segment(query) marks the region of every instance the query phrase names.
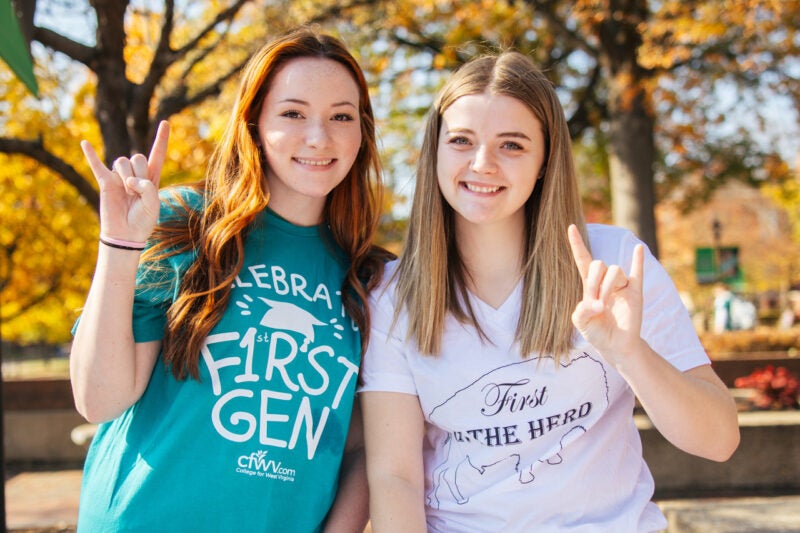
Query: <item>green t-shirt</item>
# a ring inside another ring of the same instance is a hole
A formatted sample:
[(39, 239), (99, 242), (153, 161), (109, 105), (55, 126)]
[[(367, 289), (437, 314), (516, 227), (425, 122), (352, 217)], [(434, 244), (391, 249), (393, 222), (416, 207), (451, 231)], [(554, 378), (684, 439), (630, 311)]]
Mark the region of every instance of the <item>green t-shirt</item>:
[[(99, 427), (86, 459), (78, 526), (81, 531), (182, 531), (201, 532), (316, 531), (321, 529), (336, 493), (339, 467), (348, 430), (360, 359), (360, 335), (342, 307), (340, 291), (347, 264), (325, 227), (296, 227), (268, 210), (258, 217), (246, 239), (244, 264), (234, 284), (227, 309), (201, 349), (200, 380), (177, 381), (159, 358), (142, 398), (118, 418)], [(162, 339), (166, 308), (172, 300), (181, 277), (194, 258), (190, 253), (165, 260), (170, 276), (140, 270), (134, 314), (134, 334), (137, 342)]]

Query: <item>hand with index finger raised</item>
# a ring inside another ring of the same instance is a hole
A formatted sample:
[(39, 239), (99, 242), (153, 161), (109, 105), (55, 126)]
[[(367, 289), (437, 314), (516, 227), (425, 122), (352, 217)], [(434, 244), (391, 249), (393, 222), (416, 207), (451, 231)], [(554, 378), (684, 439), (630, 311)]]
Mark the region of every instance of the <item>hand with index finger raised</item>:
[(162, 168), (165, 160), (169, 134), (169, 124), (165, 121), (160, 123), (149, 158), (137, 153), (130, 158), (121, 157), (116, 160), (110, 169), (102, 162), (93, 148), (87, 141), (81, 142), (81, 146), (100, 189), (100, 207), (101, 233), (112, 238), (141, 242), (146, 241), (157, 222), (159, 209), (158, 187)]
[(608, 265), (593, 258), (576, 227), (572, 224), (568, 229), (568, 237), (574, 259), (582, 281), (582, 297), (572, 315), (573, 323), (584, 338), (598, 350), (610, 362), (616, 365), (617, 359), (635, 346), (637, 341), (641, 340), (643, 270), (644, 250), (640, 243), (634, 248), (630, 273), (626, 275), (619, 265)]

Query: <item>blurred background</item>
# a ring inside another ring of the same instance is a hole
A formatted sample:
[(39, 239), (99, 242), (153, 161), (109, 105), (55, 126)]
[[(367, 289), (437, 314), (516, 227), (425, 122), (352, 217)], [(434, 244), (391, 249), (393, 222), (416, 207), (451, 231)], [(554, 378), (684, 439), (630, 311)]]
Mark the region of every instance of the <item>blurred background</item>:
[[(513, 47), (533, 57), (555, 83), (568, 117), (588, 221), (627, 226), (644, 240), (673, 277), (715, 366), (738, 400), (746, 426), (752, 413), (797, 413), (800, 331), (800, 0), (787, 0), (0, 0), (0, 251), (0, 355), (2, 359), (4, 468), (8, 480), (27, 470), (79, 468), (91, 433), (72, 409), (67, 370), (70, 333), (91, 281), (98, 240), (98, 192), (78, 143), (87, 138), (108, 161), (135, 152), (147, 153), (159, 120), (171, 122), (169, 156), (161, 184), (199, 180), (228, 115), (242, 65), (268, 38), (299, 24), (311, 23), (343, 39), (361, 62), (370, 83), (389, 194), (380, 235), (383, 244), (401, 251), (424, 115), (442, 81), (464, 61), (484, 51)], [(763, 451), (766, 441), (782, 444), (773, 473), (758, 477), (737, 464), (711, 474), (692, 463), (685, 467), (697, 477), (678, 482), (653, 467), (663, 498), (702, 493), (800, 494), (797, 420), (778, 437), (765, 435), (751, 445)], [(700, 475), (720, 478), (706, 487)]]

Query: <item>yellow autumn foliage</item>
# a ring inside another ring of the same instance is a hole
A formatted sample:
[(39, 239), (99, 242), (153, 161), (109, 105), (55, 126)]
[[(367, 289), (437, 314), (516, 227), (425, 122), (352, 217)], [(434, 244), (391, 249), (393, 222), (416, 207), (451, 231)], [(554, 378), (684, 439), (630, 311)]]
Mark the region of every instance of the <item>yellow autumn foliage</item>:
[[(576, 87), (578, 99), (597, 43), (596, 26), (624, 14), (610, 12), (608, 0), (576, 0), (560, 2), (473, 0), (403, 0), (345, 4), (335, 0), (261, 1), (248, 2), (234, 23), (218, 24), (180, 61), (172, 65), (157, 89), (149, 111), (154, 115), (160, 99), (186, 80), (189, 97), (229, 71), (272, 36), (305, 21), (321, 21), (324, 30), (342, 37), (363, 65), (371, 83), (388, 182), (397, 188), (390, 192), (387, 211), (410, 196), (423, 113), (444, 78), (466, 58), (486, 47), (514, 47), (535, 57), (565, 94)], [(94, 265), (98, 227), (95, 211), (62, 177), (25, 156), (0, 154), (0, 316), (3, 339), (19, 342), (62, 342), (69, 339), (69, 330), (83, 301)], [(643, 43), (636, 51), (637, 67), (663, 73), (695, 59), (699, 49), (729, 66), (755, 75), (773, 67), (775, 54), (797, 52), (795, 28), (800, 12), (799, 0), (745, 0), (734, 2), (664, 0), (650, 3), (651, 11), (638, 27)], [(42, 96), (36, 101), (0, 63), (0, 137), (37, 141), (94, 184), (78, 145), (80, 139), (88, 139), (102, 155), (101, 137), (95, 117), (95, 77), (82, 67), (64, 67), (65, 58), (40, 53), (36, 58), (36, 74)], [(235, 78), (219, 95), (169, 118), (172, 130), (162, 184), (167, 185), (202, 179), (210, 154), (228, 118), (235, 91)], [(163, 25), (160, 3), (146, 3), (126, 13), (126, 77), (135, 84), (144, 81)], [(630, 80), (672, 114), (689, 113), (692, 101), (675, 90), (702, 90), (702, 73), (689, 72), (671, 85), (662, 83), (657, 73), (648, 79)], [(231, 2), (221, 0), (191, 3), (191, 13), (177, 13), (170, 45), (175, 51), (186, 45)], [(602, 180), (607, 172), (602, 153), (602, 104), (586, 109), (599, 135), (582, 155), (589, 179)], [(675, 137), (666, 149), (680, 159), (704, 138), (706, 122), (671, 123)], [(772, 194), (793, 215), (800, 240), (800, 186), (786, 179), (773, 185)], [(607, 196), (602, 184), (591, 182), (592, 210)], [(225, 45), (207, 53), (207, 48), (224, 39)], [(387, 231), (396, 239), (402, 234), (396, 227)], [(565, 22), (559, 34), (553, 20)], [(706, 120), (723, 122), (722, 115)], [(324, 15), (334, 12), (339, 16), (329, 19)], [(564, 100), (568, 111), (575, 103)], [(632, 100), (636, 92), (624, 94)]]

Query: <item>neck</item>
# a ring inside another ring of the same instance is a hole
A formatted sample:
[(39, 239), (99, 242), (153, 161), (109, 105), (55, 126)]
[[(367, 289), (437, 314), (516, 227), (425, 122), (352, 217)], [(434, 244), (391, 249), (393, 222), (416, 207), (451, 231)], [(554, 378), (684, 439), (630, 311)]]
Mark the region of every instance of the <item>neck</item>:
[(322, 215), (324, 207), (324, 198), (322, 202), (316, 201), (302, 201), (285, 202), (271, 197), (267, 206), (282, 218), (297, 226), (315, 226), (322, 223)]
[(525, 259), (524, 254), (525, 240), (524, 223), (506, 224), (502, 227), (491, 225), (475, 225), (460, 221), (455, 225), (459, 252), (466, 270), (468, 287), (473, 294), (496, 309), (504, 302), (520, 280)]

